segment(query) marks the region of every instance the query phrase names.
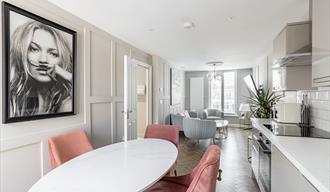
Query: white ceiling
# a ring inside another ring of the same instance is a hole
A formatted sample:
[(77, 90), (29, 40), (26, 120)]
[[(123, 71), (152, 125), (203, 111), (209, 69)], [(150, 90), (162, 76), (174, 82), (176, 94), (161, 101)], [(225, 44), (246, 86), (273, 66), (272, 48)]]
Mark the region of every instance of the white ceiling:
[[(225, 62), (221, 69), (247, 68), (252, 66), (271, 49), (273, 39), (286, 23), (304, 20), (308, 20), (308, 0), (48, 0), (60, 7), (107, 31), (113, 35), (135, 46), (152, 54), (157, 54), (177, 66), (186, 70), (204, 70), (210, 68), (205, 66), (206, 62), (212, 60), (220, 60)], [(182, 24), (186, 21), (192, 21), (196, 26), (192, 29), (184, 29)]]

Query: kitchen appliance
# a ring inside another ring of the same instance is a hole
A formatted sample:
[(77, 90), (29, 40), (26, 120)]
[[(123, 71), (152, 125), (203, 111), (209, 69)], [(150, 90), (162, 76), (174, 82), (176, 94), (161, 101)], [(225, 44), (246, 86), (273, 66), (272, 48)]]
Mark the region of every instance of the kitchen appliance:
[(253, 175), (254, 175), (259, 187), (262, 192), (270, 192), (271, 190), (271, 142), (261, 133), (255, 129), (253, 129), (252, 139), (251, 146), (251, 163)]
[(301, 104), (297, 103), (279, 103), (275, 106), (275, 110), (274, 114), (275, 114), (274, 120), (281, 123), (295, 123), (293, 124), (300, 123), (301, 121)]
[(276, 122), (272, 122), (269, 124), (265, 124), (263, 125), (275, 135), (278, 136), (287, 136), (304, 137), (308, 137), (321, 138), (330, 139), (330, 132), (328, 132), (324, 130), (316, 128), (312, 126), (304, 126), (306, 125), (301, 126), (298, 124), (281, 124)]

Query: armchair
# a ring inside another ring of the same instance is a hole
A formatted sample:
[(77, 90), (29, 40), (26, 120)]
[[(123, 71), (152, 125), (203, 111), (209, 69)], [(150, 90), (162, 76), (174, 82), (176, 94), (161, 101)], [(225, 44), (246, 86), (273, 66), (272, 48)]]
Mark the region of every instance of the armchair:
[(241, 103), (239, 109), (240, 113), (239, 122), (241, 128), (241, 125), (247, 126), (246, 125), (249, 127), (251, 124), (250, 117), (251, 119), (252, 113), (250, 110), (250, 108), (249, 104), (243, 103)]
[(178, 127), (180, 131), (183, 131), (183, 118), (187, 117), (194, 118), (198, 118), (197, 112), (195, 112), (189, 111), (191, 112), (186, 111), (183, 113), (175, 114), (171, 114), (171, 125), (174, 125)]
[(224, 113), (221, 111), (217, 109), (205, 109), (203, 112), (203, 119), (212, 120), (220, 120), (224, 119)]
[(183, 130), (186, 137), (192, 139), (198, 139), (196, 140), (203, 139), (210, 139), (214, 138), (216, 131), (216, 122), (214, 121), (206, 120), (202, 120), (194, 118), (183, 118)]

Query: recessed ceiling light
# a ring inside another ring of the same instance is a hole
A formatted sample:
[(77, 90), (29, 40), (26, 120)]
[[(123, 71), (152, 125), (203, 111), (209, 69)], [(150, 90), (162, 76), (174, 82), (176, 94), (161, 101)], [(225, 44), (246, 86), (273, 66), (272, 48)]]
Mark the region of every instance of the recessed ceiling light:
[(153, 28), (148, 29), (149, 32), (154, 32), (156, 30)]
[(183, 24), (183, 28), (186, 29), (191, 29), (195, 27), (195, 24), (192, 22), (184, 22)]
[(234, 17), (233, 16), (229, 16), (226, 18), (230, 21), (234, 20)]

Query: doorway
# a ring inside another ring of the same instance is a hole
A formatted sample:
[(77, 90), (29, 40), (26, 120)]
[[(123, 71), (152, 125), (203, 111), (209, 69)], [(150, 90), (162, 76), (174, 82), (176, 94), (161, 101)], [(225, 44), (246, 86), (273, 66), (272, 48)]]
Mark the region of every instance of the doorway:
[(152, 66), (134, 59), (132, 59), (126, 56), (125, 59), (125, 73), (124, 110), (123, 112), (125, 117), (124, 120), (124, 139), (125, 141), (144, 137), (145, 130), (147, 125), (152, 123)]
[(148, 90), (148, 79), (149, 81), (148, 74), (148, 68), (145, 68), (147, 67), (141, 65), (137, 65), (136, 72), (137, 70), (137, 137), (139, 138), (143, 138), (144, 136), (145, 130), (147, 126), (149, 123), (148, 116), (149, 112), (149, 108), (148, 95), (149, 97)]

